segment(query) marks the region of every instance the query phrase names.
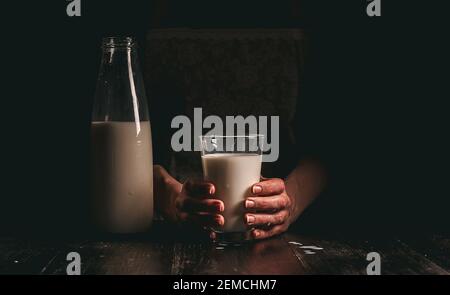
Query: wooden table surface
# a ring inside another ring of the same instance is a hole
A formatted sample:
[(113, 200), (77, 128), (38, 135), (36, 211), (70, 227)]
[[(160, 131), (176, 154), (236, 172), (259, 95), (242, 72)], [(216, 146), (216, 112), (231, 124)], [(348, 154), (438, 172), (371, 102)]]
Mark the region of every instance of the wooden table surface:
[(369, 263), (366, 258), (367, 253), (375, 251), (381, 255), (381, 274), (450, 274), (450, 237), (440, 235), (431, 235), (426, 237), (400, 238), (352, 239), (337, 235), (329, 236), (317, 236), (290, 232), (268, 240), (237, 245), (224, 246), (212, 243), (196, 234), (176, 229), (161, 222), (157, 222), (150, 233), (138, 236), (116, 237), (70, 240), (54, 238), (50, 240), (0, 237), (0, 274), (66, 274), (67, 261), (66, 257), (68, 253), (74, 251), (81, 255), (81, 274), (275, 274), (366, 274), (366, 268)]

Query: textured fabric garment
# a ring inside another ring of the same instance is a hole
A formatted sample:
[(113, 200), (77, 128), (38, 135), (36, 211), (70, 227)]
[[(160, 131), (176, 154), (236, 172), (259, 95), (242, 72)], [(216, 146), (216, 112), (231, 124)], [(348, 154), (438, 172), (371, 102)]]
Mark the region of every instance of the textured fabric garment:
[(263, 163), (263, 175), (270, 177), (284, 177), (297, 161), (299, 152), (295, 150), (296, 140), (294, 122), (301, 85), (305, 38), (303, 32), (298, 29), (246, 29), (242, 30), (210, 29), (161, 29), (148, 32), (145, 53), (145, 78), (152, 116), (153, 132), (156, 157), (155, 161), (164, 165), (177, 178), (183, 180), (186, 176), (201, 175), (200, 152), (173, 152), (170, 146), (170, 138), (175, 130), (169, 130), (171, 121), (175, 115), (187, 115), (193, 123), (193, 112), (195, 107), (202, 107), (203, 119), (209, 115), (216, 115), (225, 120), (225, 116), (279, 116), (280, 124), (280, 151), (279, 160), (274, 163)]

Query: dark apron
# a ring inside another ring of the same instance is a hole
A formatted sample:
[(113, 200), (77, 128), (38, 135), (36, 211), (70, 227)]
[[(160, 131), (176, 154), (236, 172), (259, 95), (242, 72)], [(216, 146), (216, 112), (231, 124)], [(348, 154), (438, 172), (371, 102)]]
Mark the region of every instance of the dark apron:
[(277, 162), (263, 164), (263, 177), (284, 177), (295, 164), (298, 158), (293, 126), (301, 84), (305, 43), (303, 32), (299, 29), (241, 29), (237, 30), (217, 29), (158, 29), (149, 31), (145, 47), (145, 79), (151, 114), (155, 162), (163, 165), (173, 176), (182, 181), (189, 177), (201, 177), (201, 161), (199, 152), (173, 152), (170, 146), (170, 139), (175, 130), (170, 128), (171, 120), (177, 115), (187, 115), (193, 123), (193, 109), (200, 106), (203, 110), (203, 119), (209, 115), (216, 115), (225, 120), (225, 116), (247, 115), (262, 116), (279, 116), (280, 124), (280, 156)]

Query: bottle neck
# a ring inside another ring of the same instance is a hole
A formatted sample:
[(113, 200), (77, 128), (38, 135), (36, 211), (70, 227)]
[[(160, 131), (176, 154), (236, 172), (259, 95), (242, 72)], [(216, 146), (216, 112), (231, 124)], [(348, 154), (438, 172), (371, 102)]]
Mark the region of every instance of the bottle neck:
[(131, 66), (132, 68), (137, 62), (137, 47), (136, 43), (132, 38), (128, 37), (108, 37), (102, 39), (102, 65), (107, 67), (109, 66), (113, 66), (117, 69), (121, 69), (126, 70)]
[(136, 47), (136, 43), (134, 39), (130, 37), (107, 37), (102, 39), (102, 48), (131, 48)]
[(113, 66), (119, 69), (127, 70), (130, 65), (132, 66), (136, 64), (137, 56), (137, 50), (131, 46), (131, 48), (127, 47), (113, 47), (109, 48), (102, 48), (102, 66), (109, 67)]
[(130, 38), (104, 38), (102, 44), (102, 57), (97, 84), (96, 95), (96, 107), (94, 105), (93, 120), (137, 121), (136, 122), (148, 120), (147, 102), (145, 96), (145, 91), (137, 54), (137, 47), (135, 42)]

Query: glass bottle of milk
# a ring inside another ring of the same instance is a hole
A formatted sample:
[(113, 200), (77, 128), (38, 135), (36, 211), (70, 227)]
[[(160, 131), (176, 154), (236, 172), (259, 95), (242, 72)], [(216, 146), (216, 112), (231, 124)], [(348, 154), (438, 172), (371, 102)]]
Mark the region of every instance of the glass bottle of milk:
[(92, 198), (94, 222), (101, 230), (116, 233), (130, 233), (146, 231), (151, 226), (153, 217), (153, 172), (151, 131), (146, 96), (137, 54), (137, 43), (131, 38), (108, 37), (102, 40), (102, 55), (93, 108), (91, 130), (92, 158)]

